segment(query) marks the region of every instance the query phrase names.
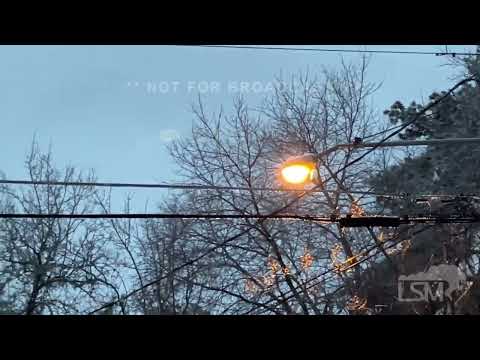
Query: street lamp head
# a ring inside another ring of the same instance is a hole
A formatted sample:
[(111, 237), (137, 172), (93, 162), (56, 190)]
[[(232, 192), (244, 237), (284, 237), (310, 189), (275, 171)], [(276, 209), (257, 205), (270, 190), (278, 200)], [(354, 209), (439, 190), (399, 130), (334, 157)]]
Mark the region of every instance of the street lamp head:
[(302, 164), (294, 164), (284, 167), (281, 171), (282, 177), (287, 183), (294, 184), (302, 184), (307, 182), (311, 177), (312, 170), (309, 166)]
[(292, 157), (288, 158), (280, 167), (279, 172), (280, 181), (284, 184), (297, 186), (306, 184), (314, 182), (314, 178), (316, 167), (316, 156), (313, 154), (304, 154), (304, 155)]

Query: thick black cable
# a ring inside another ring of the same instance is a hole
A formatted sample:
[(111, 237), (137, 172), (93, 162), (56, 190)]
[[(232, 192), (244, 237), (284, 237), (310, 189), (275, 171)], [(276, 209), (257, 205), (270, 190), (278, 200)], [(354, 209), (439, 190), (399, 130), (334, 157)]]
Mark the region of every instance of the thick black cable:
[(363, 141), (369, 139), (373, 138), (379, 135), (382, 135), (391, 131), (393, 131), (403, 126), (400, 124), (386, 129), (373, 134), (371, 134), (367, 136), (362, 138)]
[(396, 227), (402, 224), (427, 223), (441, 224), (450, 223), (475, 223), (480, 222), (480, 219), (475, 217), (458, 217), (454, 216), (446, 217), (435, 216), (415, 217), (375, 216), (351, 217), (352, 216), (338, 217), (333, 217), (290, 214), (219, 214), (209, 213), (207, 214), (195, 213), (115, 213), (73, 214), (37, 213), (33, 214), (25, 213), (0, 213), (0, 219), (210, 219), (214, 220), (229, 219), (257, 219), (261, 220), (274, 219), (285, 219), (309, 221), (328, 223), (338, 223), (343, 227), (364, 227), (368, 226), (381, 227)]

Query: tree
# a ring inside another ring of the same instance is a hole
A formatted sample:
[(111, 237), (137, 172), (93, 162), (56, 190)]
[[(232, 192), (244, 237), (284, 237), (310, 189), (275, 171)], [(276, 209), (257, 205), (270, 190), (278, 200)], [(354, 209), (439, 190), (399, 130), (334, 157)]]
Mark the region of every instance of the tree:
[[(372, 177), (370, 181), (377, 193), (441, 194), (468, 194), (477, 193), (480, 188), (479, 156), (480, 148), (476, 145), (457, 145), (430, 145), (423, 151), (406, 157), (383, 166), (381, 173)], [(425, 270), (428, 266), (441, 263), (448, 263), (462, 266), (469, 275), (475, 277), (479, 275), (478, 240), (478, 224), (465, 226), (455, 225), (438, 226), (420, 236), (413, 238), (411, 248), (402, 259), (403, 273), (408, 274)], [(428, 112), (420, 116), (417, 121), (398, 136), (402, 139), (435, 139), (480, 136), (480, 93), (478, 83), (467, 83)], [(419, 114), (424, 108), (445, 94), (435, 92), (429, 96), (429, 103), (422, 105), (413, 102), (407, 107), (398, 100), (385, 113), (393, 125), (406, 123)], [(379, 207), (391, 213), (403, 214), (429, 213), (429, 208), (421, 208), (413, 202), (396, 198), (381, 197), (377, 199)], [(468, 76), (478, 76), (479, 62), (478, 58), (473, 57), (463, 60), (463, 66)], [(477, 204), (469, 204), (456, 212), (463, 212), (465, 216), (473, 216), (477, 211)], [(395, 281), (394, 274), (383, 272), (379, 282), (393, 285)], [(416, 313), (420, 311), (405, 305), (399, 312)], [(385, 303), (392, 303), (391, 295), (382, 298)], [(461, 314), (464, 310), (458, 305), (455, 311)], [(430, 309), (421, 309), (423, 313), (437, 311)], [(480, 304), (480, 298), (476, 294), (477, 304)]]
[[(9, 219), (0, 219), (0, 298), (6, 311), (10, 313), (27, 314), (62, 314), (81, 313), (94, 304), (104, 301), (114, 287), (110, 282), (112, 271), (109, 261), (109, 253), (102, 227), (99, 222), (80, 219)], [(1, 205), (1, 212), (34, 214), (87, 213), (96, 209), (94, 194), (96, 190), (90, 186), (64, 186), (34, 185), (28, 189), (15, 190), (7, 186), (0, 187)], [(95, 181), (93, 173), (84, 176), (72, 167), (68, 167), (62, 172), (54, 167), (51, 152), (42, 153), (34, 140), (26, 162), (26, 167), (31, 181)]]
[[(249, 188), (246, 192), (225, 189), (189, 191), (191, 200), (188, 204), (189, 211), (202, 213), (210, 211), (243, 215), (265, 214), (281, 207), (296, 197), (298, 192), (284, 193), (272, 192), (264, 189), (279, 186), (276, 180), (276, 167), (286, 157), (307, 151), (319, 153), (334, 144), (353, 141), (355, 137), (366, 137), (375, 129), (374, 116), (369, 107), (369, 98), (377, 88), (366, 81), (367, 60), (363, 58), (359, 67), (343, 63), (339, 71), (325, 70), (320, 79), (301, 75), (293, 79), (291, 86), (277, 89), (255, 115), (242, 99), (236, 99), (231, 115), (225, 115), (222, 109), (218, 114), (208, 115), (202, 102), (193, 110), (196, 118), (190, 138), (175, 141), (171, 147), (171, 153), (181, 170), (181, 174), (186, 181), (208, 185)], [(218, 250), (210, 254), (208, 261), (219, 275), (197, 285), (218, 298), (218, 312), (238, 314), (247, 313), (325, 313), (345, 311), (347, 303), (358, 292), (359, 267), (351, 274), (341, 274), (313, 288), (308, 288), (323, 271), (342, 261), (353, 262), (357, 254), (378, 239), (373, 231), (346, 231), (335, 226), (271, 220), (259, 221), (243, 219), (227, 221), (205, 221), (192, 223), (189, 238), (209, 246), (221, 246)], [(323, 179), (332, 178), (325, 186), (323, 193), (300, 200), (288, 210), (300, 214), (332, 214), (360, 209), (361, 198), (354, 198), (350, 192), (364, 188), (369, 166), (360, 164), (339, 170), (352, 159), (353, 152), (349, 150), (327, 156), (318, 170)], [(244, 234), (227, 244), (223, 243), (237, 234)], [(336, 249), (335, 258), (330, 255)], [(337, 292), (342, 287), (348, 290)]]

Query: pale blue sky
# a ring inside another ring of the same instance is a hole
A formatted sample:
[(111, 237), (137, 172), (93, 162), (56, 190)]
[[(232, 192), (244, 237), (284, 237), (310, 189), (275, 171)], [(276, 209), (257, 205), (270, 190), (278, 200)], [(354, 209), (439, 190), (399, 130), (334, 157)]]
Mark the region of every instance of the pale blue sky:
[[(44, 150), (52, 142), (55, 159), (59, 166), (71, 163), (84, 169), (95, 168), (100, 181), (139, 182), (176, 181), (174, 167), (165, 149), (165, 142), (175, 134), (188, 135), (192, 119), (190, 108), (198, 93), (190, 88), (202, 81), (219, 82), (219, 90), (209, 92), (205, 99), (210, 111), (215, 111), (221, 103), (228, 112), (233, 94), (227, 91), (229, 85), (242, 81), (259, 81), (265, 84), (281, 71), (285, 76), (306, 69), (313, 73), (322, 66), (336, 67), (341, 54), (333, 53), (293, 52), (162, 46), (97, 46), (0, 46), (0, 168), (10, 180), (27, 178), (23, 167), (25, 155), (35, 132)], [(372, 57), (369, 74), (371, 81), (383, 81), (383, 86), (374, 98), (377, 110), (384, 110), (396, 100), (410, 101), (425, 98), (434, 90), (443, 90), (452, 84), (453, 69), (443, 66), (447, 59), (431, 55), (399, 55), (379, 54)], [(442, 50), (444, 46), (368, 46), (368, 49), (383, 49), (434, 51)], [(476, 46), (449, 46), (450, 51), (474, 51)], [(160, 200), (163, 190), (148, 193), (152, 201)], [(255, 103), (263, 94), (250, 92), (246, 98)], [(314, 46), (316, 47), (358, 49), (362, 46)], [(346, 60), (358, 59), (360, 55), (342, 54)], [(158, 86), (170, 83), (170, 92)], [(173, 87), (176, 80), (176, 92)]]

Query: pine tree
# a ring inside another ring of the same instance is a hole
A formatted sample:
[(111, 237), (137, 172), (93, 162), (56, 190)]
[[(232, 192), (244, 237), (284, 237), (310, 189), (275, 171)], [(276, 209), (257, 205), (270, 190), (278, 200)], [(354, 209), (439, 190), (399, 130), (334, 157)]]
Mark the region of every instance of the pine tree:
[[(380, 175), (369, 180), (377, 193), (442, 194), (480, 194), (480, 145), (460, 144), (444, 145), (430, 145), (422, 152), (414, 156), (408, 156), (396, 164), (392, 165)], [(402, 139), (409, 140), (480, 137), (480, 81), (467, 83), (423, 115), (418, 120), (398, 136)], [(476, 226), (459, 227), (458, 225), (442, 225), (414, 239), (412, 247), (401, 257), (395, 257), (395, 261), (402, 265), (404, 273), (423, 271), (433, 263), (445, 262), (456, 264), (467, 264), (471, 274), (476, 275), (480, 272), (476, 255)], [(388, 116), (390, 123), (394, 125), (403, 124), (410, 121), (422, 111), (424, 107), (444, 96), (446, 92), (435, 92), (430, 95), (428, 104), (422, 105), (412, 101), (407, 107), (399, 100), (383, 113)], [(379, 206), (396, 215), (414, 215), (418, 208), (413, 201), (383, 198), (376, 199)], [(464, 67), (468, 76), (473, 76), (480, 80), (480, 56), (464, 59)], [(377, 275), (369, 284), (395, 284), (395, 274), (387, 271), (372, 271)], [(415, 310), (410, 306), (405, 306), (401, 309), (397, 308), (392, 312), (411, 313)], [(388, 297), (392, 295), (383, 293), (383, 297), (375, 301), (392, 302)], [(386, 261), (376, 267), (385, 269)], [(379, 285), (372, 293), (381, 293)], [(479, 296), (472, 303), (480, 304)], [(422, 308), (420, 313), (429, 312)]]

